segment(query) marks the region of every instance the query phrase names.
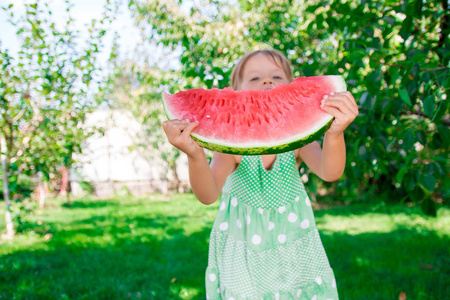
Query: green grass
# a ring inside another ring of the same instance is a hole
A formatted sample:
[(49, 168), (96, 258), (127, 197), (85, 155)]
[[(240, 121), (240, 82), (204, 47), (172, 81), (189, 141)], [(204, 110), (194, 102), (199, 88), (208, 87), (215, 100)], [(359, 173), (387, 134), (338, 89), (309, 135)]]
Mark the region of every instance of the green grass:
[[(52, 200), (47, 208), (26, 217), (21, 229), (24, 233), (18, 234), (13, 241), (0, 241), (0, 299), (205, 299), (204, 284), (204, 271), (206, 267), (209, 233), (216, 214), (217, 204), (205, 206), (197, 202), (192, 195), (171, 195), (169, 202), (159, 195), (142, 198), (120, 197), (106, 200), (80, 199), (67, 208), (58, 200)], [(445, 299), (450, 293), (449, 242), (450, 210), (444, 206), (439, 209), (437, 218), (424, 217), (417, 207), (358, 204), (315, 211), (316, 220), (325, 247), (336, 276), (341, 299), (398, 299), (401, 292), (406, 293), (408, 300), (421, 299)], [(4, 228), (3, 213), (5, 208), (1, 202), (0, 228)]]

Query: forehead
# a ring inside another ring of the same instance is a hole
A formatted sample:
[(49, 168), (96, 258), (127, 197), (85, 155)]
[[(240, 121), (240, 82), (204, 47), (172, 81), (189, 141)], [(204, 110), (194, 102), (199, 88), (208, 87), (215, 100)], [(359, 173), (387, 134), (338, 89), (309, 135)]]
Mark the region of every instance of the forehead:
[(283, 71), (284, 73), (284, 70), (281, 65), (281, 64), (276, 57), (272, 57), (271, 55), (262, 53), (258, 53), (248, 59), (243, 68), (243, 72), (244, 74), (248, 74), (254, 72), (259, 72), (262, 70), (270, 72), (275, 71)]

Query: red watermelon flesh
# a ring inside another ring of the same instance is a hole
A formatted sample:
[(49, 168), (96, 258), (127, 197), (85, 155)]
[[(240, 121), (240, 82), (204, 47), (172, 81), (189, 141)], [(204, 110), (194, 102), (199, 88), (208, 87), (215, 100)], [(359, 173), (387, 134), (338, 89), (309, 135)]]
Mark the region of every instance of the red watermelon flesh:
[(289, 84), (281, 84), (270, 90), (262, 90), (252, 91), (248, 90), (236, 91), (230, 88), (205, 90), (201, 89), (193, 89), (179, 92), (173, 95), (164, 93), (163, 97), (165, 109), (169, 119), (185, 119), (199, 122), (192, 135), (202, 146), (215, 151), (237, 154), (266, 154), (282, 152), (298, 148), (318, 138), (331, 124), (332, 116), (321, 109), (320, 104), (324, 96), (334, 92), (346, 91), (346, 84), (341, 76), (316, 76), (314, 77), (299, 77)]

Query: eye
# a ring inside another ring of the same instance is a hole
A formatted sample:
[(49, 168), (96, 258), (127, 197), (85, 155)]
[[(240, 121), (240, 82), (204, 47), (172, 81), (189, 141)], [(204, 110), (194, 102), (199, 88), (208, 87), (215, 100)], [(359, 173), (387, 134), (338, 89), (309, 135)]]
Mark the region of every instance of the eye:
[(273, 78), (279, 80), (283, 78), (280, 76), (273, 76)]
[(253, 77), (253, 79), (252, 77), (250, 81), (255, 81), (259, 80), (259, 77)]

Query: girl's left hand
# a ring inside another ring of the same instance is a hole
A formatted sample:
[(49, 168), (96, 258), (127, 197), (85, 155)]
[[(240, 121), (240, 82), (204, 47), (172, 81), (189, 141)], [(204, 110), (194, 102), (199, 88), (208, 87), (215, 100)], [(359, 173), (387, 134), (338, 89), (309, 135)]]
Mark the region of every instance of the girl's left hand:
[(354, 98), (350, 92), (346, 91), (346, 92), (333, 93), (333, 92), (328, 95), (326, 95), (322, 101), (321, 108), (325, 111), (334, 116), (335, 118), (327, 132), (327, 134), (341, 134), (356, 117), (358, 114), (358, 107)]

